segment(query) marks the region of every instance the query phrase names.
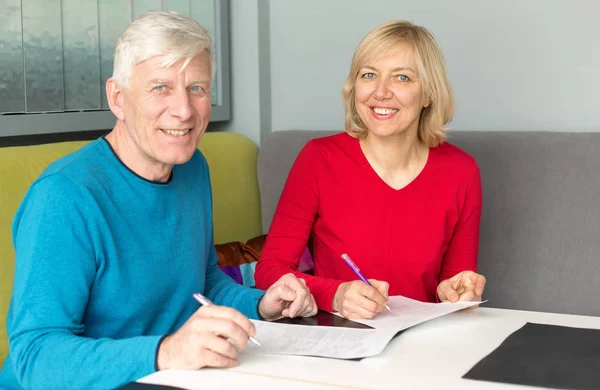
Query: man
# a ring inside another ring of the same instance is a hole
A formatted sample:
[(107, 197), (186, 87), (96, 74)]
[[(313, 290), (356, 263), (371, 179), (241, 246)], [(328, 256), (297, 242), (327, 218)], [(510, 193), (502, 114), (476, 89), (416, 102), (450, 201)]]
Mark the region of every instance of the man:
[[(305, 284), (289, 273), (265, 292), (237, 285), (217, 267), (213, 239), (211, 192), (207, 162), (196, 148), (209, 122), (211, 111), (210, 91), (214, 70), (210, 39), (206, 30), (193, 20), (169, 12), (150, 12), (131, 23), (116, 44), (113, 76), (106, 84), (108, 103), (118, 122), (110, 134), (55, 162), (33, 183), (15, 216), (12, 233), (16, 252), (15, 284), (7, 323), (11, 351), (0, 374), (0, 388), (114, 388), (164, 368), (235, 367), (238, 348), (243, 349), (256, 330), (247, 317), (271, 320), (286, 316), (314, 316), (317, 307)], [(199, 308), (191, 295), (199, 291), (215, 303)]]

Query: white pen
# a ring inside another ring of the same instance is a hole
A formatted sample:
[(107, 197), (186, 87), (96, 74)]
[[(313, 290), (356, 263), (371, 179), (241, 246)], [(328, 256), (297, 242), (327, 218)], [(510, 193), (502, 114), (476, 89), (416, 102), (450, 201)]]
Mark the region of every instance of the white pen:
[[(211, 301), (200, 293), (194, 293), (193, 296), (200, 304), (206, 306), (213, 305), (212, 301)], [(249, 340), (258, 346), (262, 345), (254, 338), (255, 337), (250, 336), (249, 335)]]

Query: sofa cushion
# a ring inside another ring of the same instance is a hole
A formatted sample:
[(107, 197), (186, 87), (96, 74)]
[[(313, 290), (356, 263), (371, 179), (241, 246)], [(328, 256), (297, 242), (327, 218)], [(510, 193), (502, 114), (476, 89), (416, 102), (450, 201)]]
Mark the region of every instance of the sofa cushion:
[(258, 147), (251, 140), (240, 134), (231, 132), (209, 132), (204, 135), (200, 143), (200, 149), (206, 157), (210, 170), (213, 199), (213, 214), (215, 241), (216, 244), (234, 241), (245, 241), (262, 233), (260, 210), (260, 200), (257, 176), (257, 165)]
[(453, 132), (449, 140), (472, 155), (479, 164), (482, 178), (483, 202), (479, 259), (480, 271), (488, 277), (487, 294), (489, 305), (496, 307), (600, 316), (600, 305), (596, 302), (600, 292), (600, 176), (596, 173), (600, 165), (600, 133), (522, 132)]
[[(600, 315), (597, 297), (600, 293), (600, 194), (600, 176), (596, 172), (600, 166), (600, 133), (522, 132), (505, 132), (451, 131), (448, 140), (475, 157), (480, 167), (483, 191), (483, 203), (479, 258), (479, 271), (486, 276), (488, 281), (484, 298), (489, 299), (487, 306), (505, 308), (592, 315)], [(262, 144), (259, 156), (258, 174), (261, 197), (263, 228), (267, 232), (288, 173), (298, 153), (308, 140), (335, 133), (328, 131), (278, 131), (270, 134)]]

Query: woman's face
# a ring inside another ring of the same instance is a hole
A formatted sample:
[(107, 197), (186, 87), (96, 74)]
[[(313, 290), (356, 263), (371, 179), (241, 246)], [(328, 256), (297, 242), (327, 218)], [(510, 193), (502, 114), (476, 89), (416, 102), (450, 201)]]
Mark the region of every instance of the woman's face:
[(423, 95), (422, 86), (415, 63), (413, 49), (407, 45), (400, 45), (377, 57), (371, 58), (360, 68), (355, 84), (355, 104), (357, 113), (370, 134), (381, 137), (387, 137), (402, 134), (417, 137), (420, 115), (424, 106), (428, 105), (428, 101)]

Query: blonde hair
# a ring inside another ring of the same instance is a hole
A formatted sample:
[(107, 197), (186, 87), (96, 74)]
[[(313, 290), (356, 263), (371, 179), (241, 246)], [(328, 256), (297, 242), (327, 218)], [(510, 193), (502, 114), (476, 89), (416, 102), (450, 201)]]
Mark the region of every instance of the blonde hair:
[(355, 104), (355, 85), (359, 70), (363, 67), (366, 62), (384, 53), (398, 45), (407, 45), (413, 49), (418, 74), (421, 80), (425, 100), (430, 104), (422, 109), (419, 120), (418, 135), (419, 139), (428, 146), (433, 147), (437, 146), (445, 140), (447, 132), (445, 126), (452, 118), (455, 108), (453, 92), (445, 66), (443, 55), (432, 34), (425, 28), (404, 20), (396, 20), (384, 24), (369, 32), (361, 41), (354, 52), (349, 73), (342, 92), (345, 114), (345, 127), (347, 132), (359, 138), (364, 138), (368, 134), (366, 127), (358, 115)]
[(126, 87), (131, 77), (133, 66), (155, 56), (165, 56), (161, 66), (167, 68), (185, 58), (182, 69), (188, 65), (192, 58), (204, 51), (208, 54), (211, 66), (211, 81), (214, 77), (215, 67), (212, 49), (212, 42), (208, 31), (195, 20), (182, 16), (172, 11), (150, 11), (133, 21), (120, 36), (116, 44), (114, 55), (113, 77), (119, 85)]

